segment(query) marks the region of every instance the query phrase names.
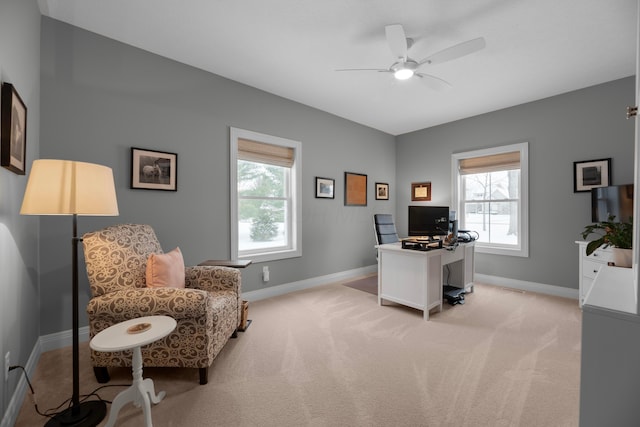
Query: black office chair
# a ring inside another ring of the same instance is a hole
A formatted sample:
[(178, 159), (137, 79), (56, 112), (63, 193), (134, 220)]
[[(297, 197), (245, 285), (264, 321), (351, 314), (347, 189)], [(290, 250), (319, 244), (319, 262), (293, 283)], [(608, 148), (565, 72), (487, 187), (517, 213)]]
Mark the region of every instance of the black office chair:
[(374, 214), (374, 225), (376, 236), (377, 245), (398, 242), (399, 238), (394, 224), (392, 214)]

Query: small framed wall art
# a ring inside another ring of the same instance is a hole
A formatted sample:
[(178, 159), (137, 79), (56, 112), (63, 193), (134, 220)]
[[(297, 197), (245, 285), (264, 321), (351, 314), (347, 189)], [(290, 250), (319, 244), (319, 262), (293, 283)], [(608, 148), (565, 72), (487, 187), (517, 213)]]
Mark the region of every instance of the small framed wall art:
[(387, 183), (376, 183), (375, 186), (375, 196), (376, 200), (389, 200), (389, 184)]
[(345, 184), (344, 206), (367, 206), (367, 175), (363, 174), (349, 172), (345, 172)]
[(1, 93), (0, 116), (0, 165), (19, 175), (25, 175), (26, 153), (26, 131), (27, 109), (25, 105), (12, 84), (6, 82), (2, 84)]
[(574, 162), (574, 192), (589, 192), (593, 188), (611, 186), (611, 158)]
[(335, 179), (316, 177), (315, 180), (316, 193), (315, 196), (317, 198), (334, 199), (335, 193)]
[(411, 201), (431, 201), (431, 182), (423, 182), (419, 183), (411, 183)]
[(132, 147), (131, 152), (131, 189), (149, 189), (156, 190), (177, 191), (177, 153), (155, 151)]

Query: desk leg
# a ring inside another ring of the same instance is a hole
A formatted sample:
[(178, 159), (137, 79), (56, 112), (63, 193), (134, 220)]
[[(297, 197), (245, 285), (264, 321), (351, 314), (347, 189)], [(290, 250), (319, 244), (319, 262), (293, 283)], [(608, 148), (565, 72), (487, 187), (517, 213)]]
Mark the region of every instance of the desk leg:
[(153, 382), (150, 378), (142, 379), (142, 360), (140, 347), (136, 347), (132, 349), (132, 368), (133, 382), (131, 386), (117, 395), (112, 404), (108, 421), (105, 427), (113, 427), (117, 418), (119, 411), (126, 403), (131, 402), (137, 407), (142, 407), (146, 427), (152, 427), (150, 402), (157, 404), (166, 396), (164, 391), (157, 394), (156, 395)]
[(378, 305), (381, 306), (383, 305), (383, 301), (381, 297), (382, 293), (382, 275), (381, 262), (380, 257), (382, 256), (379, 252), (377, 257), (378, 259), (377, 271), (378, 273), (377, 289), (378, 297)]

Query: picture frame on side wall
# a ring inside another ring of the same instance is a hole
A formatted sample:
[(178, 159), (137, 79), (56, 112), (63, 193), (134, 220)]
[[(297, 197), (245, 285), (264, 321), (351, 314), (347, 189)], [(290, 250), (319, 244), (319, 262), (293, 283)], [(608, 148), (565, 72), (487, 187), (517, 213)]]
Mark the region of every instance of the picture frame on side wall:
[(26, 155), (26, 130), (27, 110), (26, 106), (13, 85), (6, 82), (2, 84), (1, 92), (0, 115), (0, 165), (19, 175), (25, 175)]
[(316, 190), (315, 197), (317, 198), (330, 199), (334, 199), (335, 195), (335, 180), (330, 178), (315, 177), (315, 184)]
[(132, 147), (131, 150), (131, 189), (143, 189), (173, 191), (177, 191), (177, 154)]
[(344, 202), (344, 206), (367, 206), (367, 175), (358, 173), (349, 172), (345, 172), (345, 178), (344, 189), (345, 187)]
[(389, 184), (387, 183), (380, 183), (376, 182), (375, 187), (375, 196), (376, 200), (389, 200)]
[(611, 186), (611, 158), (583, 161), (574, 162), (574, 193), (581, 192), (590, 192), (592, 188)]
[(417, 183), (411, 183), (411, 201), (431, 201), (431, 182), (421, 182)]

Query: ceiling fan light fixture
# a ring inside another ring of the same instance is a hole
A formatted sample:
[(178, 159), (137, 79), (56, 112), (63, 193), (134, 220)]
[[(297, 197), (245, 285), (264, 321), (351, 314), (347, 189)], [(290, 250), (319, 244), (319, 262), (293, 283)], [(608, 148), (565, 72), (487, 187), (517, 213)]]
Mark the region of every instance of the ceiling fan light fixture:
[(415, 61), (409, 59), (402, 62), (398, 62), (392, 65), (391, 70), (393, 72), (394, 76), (397, 80), (405, 80), (409, 79), (414, 76), (415, 72), (417, 71), (418, 65)]
[(394, 77), (398, 80), (406, 80), (410, 78), (414, 75), (414, 71), (412, 69), (406, 68), (400, 68), (394, 72)]

